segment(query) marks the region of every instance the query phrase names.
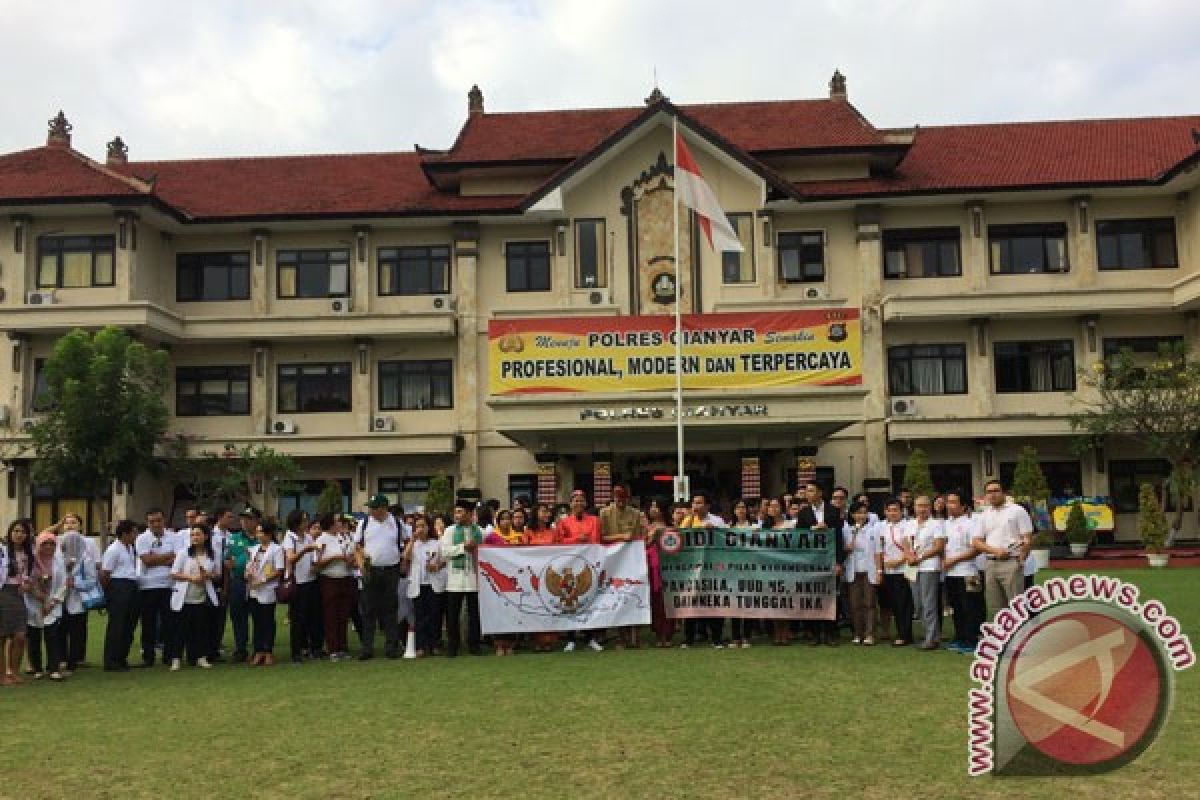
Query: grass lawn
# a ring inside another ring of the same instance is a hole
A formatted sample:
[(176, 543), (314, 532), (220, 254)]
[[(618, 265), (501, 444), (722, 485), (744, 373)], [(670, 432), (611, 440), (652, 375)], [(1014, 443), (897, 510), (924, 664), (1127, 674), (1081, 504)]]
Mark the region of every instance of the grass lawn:
[[(750, 797), (985, 798), (1195, 797), (1200, 763), (1200, 668), (1177, 674), (1175, 706), (1162, 736), (1139, 760), (1119, 771), (1092, 778), (967, 778), (966, 769), (967, 656), (857, 646), (836, 648), (756, 646), (748, 650), (679, 649), (492, 657), (290, 665), (286, 660), (269, 670), (227, 666), (172, 674), (159, 667), (117, 675), (87, 668), (60, 686), (42, 682), (0, 692), (0, 712), (7, 734), (0, 750), (0, 798), (122, 798), (599, 797), (746, 798)], [(1112, 572), (1142, 588), (1142, 600), (1157, 596), (1200, 644), (1200, 572), (1125, 570)], [(98, 665), (104, 620), (93, 618), (90, 661)], [(287, 627), (281, 625), (278, 655), (287, 651)]]

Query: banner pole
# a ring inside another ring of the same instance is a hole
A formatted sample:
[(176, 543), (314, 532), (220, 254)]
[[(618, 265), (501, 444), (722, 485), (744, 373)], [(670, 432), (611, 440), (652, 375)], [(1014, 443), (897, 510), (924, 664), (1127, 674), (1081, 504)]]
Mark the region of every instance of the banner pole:
[(682, 288), (679, 249), (678, 129), (677, 116), (672, 113), (673, 178), (674, 176), (672, 209), (673, 225), (675, 300), (674, 307), (675, 339), (675, 399), (677, 470), (674, 492), (676, 502), (687, 502), (686, 476), (684, 454), (683, 381), (682, 375), (683, 363), (682, 312)]

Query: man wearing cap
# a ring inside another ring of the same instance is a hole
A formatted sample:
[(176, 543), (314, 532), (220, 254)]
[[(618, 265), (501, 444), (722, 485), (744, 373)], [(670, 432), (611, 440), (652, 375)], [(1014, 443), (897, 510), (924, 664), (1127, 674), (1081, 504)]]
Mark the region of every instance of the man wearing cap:
[(359, 660), (367, 660), (373, 657), (376, 625), (380, 624), (385, 634), (385, 657), (392, 659), (400, 657), (400, 639), (398, 617), (398, 585), (401, 557), (405, 544), (403, 527), (389, 511), (389, 500), (385, 495), (377, 494), (367, 501), (368, 514), (359, 525), (355, 535), (355, 541), (363, 567), (364, 590), (361, 596), (362, 628), (362, 645)]
[[(570, 512), (558, 522), (557, 528), (561, 544), (601, 544), (600, 522), (595, 515), (587, 513), (587, 495), (581, 490), (576, 490), (571, 494)], [(604, 629), (588, 631), (588, 647), (597, 652), (602, 651), (603, 647), (598, 640), (603, 637)], [(576, 643), (573, 635), (568, 634), (568, 639), (563, 652), (573, 652), (576, 648)], [(578, 631), (582, 634), (586, 631)]]
[(247, 591), (244, 574), (249, 558), (249, 549), (257, 544), (254, 538), (261, 516), (260, 512), (248, 504), (239, 513), (239, 529), (227, 531), (224, 550), (224, 567), (226, 594), (230, 624), (233, 630), (234, 642), (233, 663), (242, 663), (248, 659), (248, 629), (249, 611)]
[[(644, 518), (640, 512), (629, 505), (629, 496), (627, 488), (623, 485), (615, 485), (613, 489), (613, 501), (600, 512), (599, 518), (602, 544), (615, 544), (645, 539), (646, 529)], [(635, 649), (639, 646), (636, 626), (627, 626), (617, 630), (616, 649), (621, 649), (627, 644)]]

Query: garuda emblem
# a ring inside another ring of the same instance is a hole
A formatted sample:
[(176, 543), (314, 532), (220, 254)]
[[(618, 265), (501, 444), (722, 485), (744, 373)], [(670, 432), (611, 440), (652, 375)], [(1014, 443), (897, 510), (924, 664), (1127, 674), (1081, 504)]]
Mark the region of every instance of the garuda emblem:
[(545, 575), (546, 588), (550, 594), (558, 599), (564, 612), (573, 613), (578, 610), (580, 600), (588, 591), (591, 587), (593, 582), (593, 571), (591, 566), (584, 566), (577, 574), (571, 566), (565, 566), (560, 574), (552, 567), (547, 568)]

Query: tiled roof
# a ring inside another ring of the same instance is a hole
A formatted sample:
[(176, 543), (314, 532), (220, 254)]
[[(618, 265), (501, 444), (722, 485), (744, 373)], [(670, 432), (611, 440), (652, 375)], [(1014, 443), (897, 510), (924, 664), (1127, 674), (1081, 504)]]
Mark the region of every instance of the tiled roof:
[(120, 174), (66, 147), (48, 146), (0, 155), (0, 199), (7, 202), (110, 198), (147, 196), (151, 188)]

